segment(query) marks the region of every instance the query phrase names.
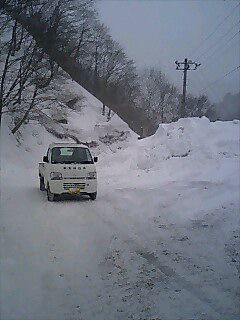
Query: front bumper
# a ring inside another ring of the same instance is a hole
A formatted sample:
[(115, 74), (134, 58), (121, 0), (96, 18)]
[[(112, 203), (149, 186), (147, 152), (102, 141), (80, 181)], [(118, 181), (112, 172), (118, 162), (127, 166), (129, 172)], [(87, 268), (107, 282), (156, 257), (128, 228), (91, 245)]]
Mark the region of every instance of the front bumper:
[(82, 180), (76, 179), (64, 179), (62, 180), (50, 180), (49, 182), (49, 186), (51, 193), (58, 194), (75, 194), (88, 193), (92, 193), (97, 192), (97, 179), (90, 179), (92, 180), (84, 179), (80, 179)]

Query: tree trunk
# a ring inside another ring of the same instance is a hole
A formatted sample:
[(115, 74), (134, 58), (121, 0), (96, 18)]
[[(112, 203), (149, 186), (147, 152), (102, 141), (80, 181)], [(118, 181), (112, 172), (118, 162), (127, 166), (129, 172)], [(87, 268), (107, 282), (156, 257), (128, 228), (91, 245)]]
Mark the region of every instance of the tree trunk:
[(34, 106), (35, 100), (37, 93), (38, 89), (39, 88), (35, 87), (34, 93), (29, 107), (25, 113), (23, 117), (16, 125), (12, 130), (12, 134), (15, 134), (19, 129), (24, 122), (27, 118), (29, 114), (29, 113)]
[(1, 78), (0, 91), (0, 129), (1, 127), (2, 112), (3, 106), (4, 90), (4, 86), (7, 73), (8, 68), (9, 66), (9, 62), (12, 51), (12, 47), (13, 43), (14, 35), (16, 31), (17, 23), (15, 23), (13, 27), (12, 34), (11, 42), (10, 42), (8, 51), (4, 66), (3, 73)]

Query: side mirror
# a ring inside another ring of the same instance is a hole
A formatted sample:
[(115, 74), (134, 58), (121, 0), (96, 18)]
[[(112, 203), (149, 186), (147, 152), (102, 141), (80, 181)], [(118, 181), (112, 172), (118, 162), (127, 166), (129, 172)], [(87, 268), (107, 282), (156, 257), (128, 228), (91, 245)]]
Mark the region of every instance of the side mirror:
[(98, 157), (94, 157), (94, 162), (98, 162)]
[(48, 162), (48, 157), (46, 156), (43, 157), (43, 162), (49, 163)]

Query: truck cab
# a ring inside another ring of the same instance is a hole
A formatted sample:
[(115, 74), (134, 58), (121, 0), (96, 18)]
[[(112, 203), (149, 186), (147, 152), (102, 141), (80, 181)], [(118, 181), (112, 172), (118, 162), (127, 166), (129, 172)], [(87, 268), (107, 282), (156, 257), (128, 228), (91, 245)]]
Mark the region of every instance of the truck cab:
[(69, 194), (74, 195), (78, 195), (82, 194), (89, 195), (91, 200), (95, 200), (97, 195), (97, 176), (95, 163), (99, 159), (96, 157), (93, 158), (88, 147), (82, 144), (68, 143), (54, 143), (49, 146), (46, 156), (43, 157), (43, 162), (39, 163), (39, 170), (40, 190), (42, 191), (46, 190), (48, 201), (54, 201), (57, 195)]

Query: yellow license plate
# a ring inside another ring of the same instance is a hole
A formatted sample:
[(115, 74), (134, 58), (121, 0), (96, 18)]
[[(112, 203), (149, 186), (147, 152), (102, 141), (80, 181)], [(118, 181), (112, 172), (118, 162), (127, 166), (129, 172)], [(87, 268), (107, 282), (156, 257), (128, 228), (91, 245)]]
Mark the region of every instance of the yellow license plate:
[(78, 194), (82, 191), (81, 190), (80, 188), (75, 188), (77, 189), (70, 189), (69, 192), (71, 194)]

